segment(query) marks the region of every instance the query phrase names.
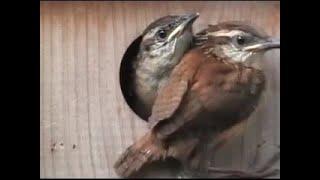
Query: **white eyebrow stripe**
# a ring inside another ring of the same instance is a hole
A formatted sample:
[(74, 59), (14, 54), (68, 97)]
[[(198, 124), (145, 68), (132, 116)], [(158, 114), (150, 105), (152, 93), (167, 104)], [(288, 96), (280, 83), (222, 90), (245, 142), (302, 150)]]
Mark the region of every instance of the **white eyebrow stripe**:
[(232, 31), (226, 30), (219, 30), (221, 31), (209, 32), (208, 35), (219, 37), (217, 36), (232, 37), (236, 35), (244, 33), (243, 32), (239, 30), (230, 30)]

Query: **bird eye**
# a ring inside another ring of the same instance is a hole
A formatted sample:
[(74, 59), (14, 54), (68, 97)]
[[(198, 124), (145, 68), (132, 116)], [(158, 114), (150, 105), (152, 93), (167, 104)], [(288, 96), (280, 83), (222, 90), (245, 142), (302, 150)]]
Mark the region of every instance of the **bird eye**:
[(246, 42), (246, 40), (244, 36), (237, 36), (236, 39), (237, 44), (242, 45), (244, 45)]
[(157, 34), (159, 35), (157, 36), (161, 39), (164, 39), (166, 36), (167, 35), (165, 31), (163, 30), (159, 30)]

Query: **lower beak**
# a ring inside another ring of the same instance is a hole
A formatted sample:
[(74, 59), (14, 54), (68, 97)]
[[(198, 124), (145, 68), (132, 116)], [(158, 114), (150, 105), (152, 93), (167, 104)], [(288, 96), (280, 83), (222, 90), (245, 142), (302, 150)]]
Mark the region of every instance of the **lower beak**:
[(274, 39), (270, 39), (266, 41), (265, 42), (249, 46), (245, 47), (244, 50), (249, 51), (264, 51), (277, 48), (280, 48), (280, 40)]
[(199, 13), (191, 13), (193, 14), (189, 14), (181, 16), (182, 22), (181, 24), (176, 27), (174, 31), (172, 31), (168, 38), (168, 42), (169, 41), (174, 37), (179, 36), (177, 35), (183, 34), (181, 33), (191, 25), (193, 24), (195, 20), (199, 17)]

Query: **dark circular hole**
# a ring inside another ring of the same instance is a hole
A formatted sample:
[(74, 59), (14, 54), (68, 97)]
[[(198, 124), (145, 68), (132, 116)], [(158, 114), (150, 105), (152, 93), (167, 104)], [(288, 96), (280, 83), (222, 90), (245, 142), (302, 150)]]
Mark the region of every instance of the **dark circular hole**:
[(140, 36), (134, 40), (127, 49), (122, 59), (120, 67), (120, 84), (122, 93), (127, 103), (134, 113), (138, 115), (143, 120), (147, 121), (147, 120), (149, 116), (148, 112), (141, 109), (142, 106), (139, 106), (139, 102), (136, 96), (132, 90), (133, 86), (133, 78), (131, 75), (133, 71), (133, 64), (136, 60), (135, 56), (136, 57), (139, 51), (140, 44), (142, 40), (142, 36)]

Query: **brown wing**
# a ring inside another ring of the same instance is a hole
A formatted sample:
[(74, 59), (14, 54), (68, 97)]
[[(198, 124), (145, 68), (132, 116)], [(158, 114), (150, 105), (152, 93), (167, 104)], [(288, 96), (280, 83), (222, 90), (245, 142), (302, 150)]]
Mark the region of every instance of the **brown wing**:
[[(157, 135), (158, 138), (163, 139), (172, 134), (192, 120), (197, 120), (198, 115), (202, 113), (205, 109), (208, 113), (211, 110), (220, 108), (220, 103), (223, 107), (224, 98), (218, 96), (223, 94), (217, 92), (217, 87), (222, 83), (225, 77), (224, 75), (229, 73), (233, 70), (231, 66), (217, 61), (211, 57), (206, 57), (203, 53), (201, 49), (197, 49), (188, 53), (181, 61), (181, 62), (176, 68), (172, 75), (168, 84), (160, 91), (158, 96), (156, 99), (150, 119), (150, 126)], [(216, 98), (211, 94), (216, 94)], [(175, 97), (178, 93), (179, 97)], [(216, 104), (216, 108), (212, 106)]]
[(182, 101), (180, 105), (176, 110), (175, 112), (170, 118), (164, 119), (163, 118), (161, 122), (158, 122), (154, 128), (154, 131), (159, 139), (164, 139), (166, 138), (177, 131), (189, 122), (195, 120), (198, 115), (202, 112), (203, 108), (203, 106), (199, 100), (196, 94), (190, 91), (188, 91)]
[[(258, 76), (256, 71), (249, 68), (243, 69), (239, 69), (233, 65), (224, 63), (211, 57), (205, 57), (204, 53), (199, 49), (194, 49), (186, 54), (179, 65), (175, 69), (171, 75), (169, 83), (160, 91), (153, 107), (152, 114), (150, 118), (150, 126), (155, 132), (159, 138), (165, 138), (175, 132), (189, 121), (195, 119), (201, 112), (205, 111), (211, 113), (215, 117), (218, 111), (226, 117), (208, 121), (218, 126), (226, 127), (238, 120), (251, 113), (256, 103), (260, 93), (263, 88), (263, 76)], [(259, 90), (251, 92), (252, 85), (257, 86)], [(258, 77), (259, 81), (253, 80)]]
[(169, 82), (168, 86), (164, 87), (161, 91), (157, 97), (157, 98), (153, 107), (152, 114), (149, 119), (149, 127), (153, 128), (160, 120), (162, 120), (170, 118), (180, 105), (184, 96), (188, 89), (188, 81), (186, 80), (182, 80), (176, 79), (170, 82)]
[(166, 120), (172, 117), (175, 112), (177, 111), (181, 104), (184, 100), (189, 88), (190, 83), (197, 70), (203, 59), (201, 54), (199, 50), (195, 49), (188, 52), (183, 58), (180, 63), (175, 68), (172, 73), (168, 82), (159, 92), (152, 109), (152, 113), (149, 119), (149, 128), (153, 128), (158, 125), (160, 121)]

